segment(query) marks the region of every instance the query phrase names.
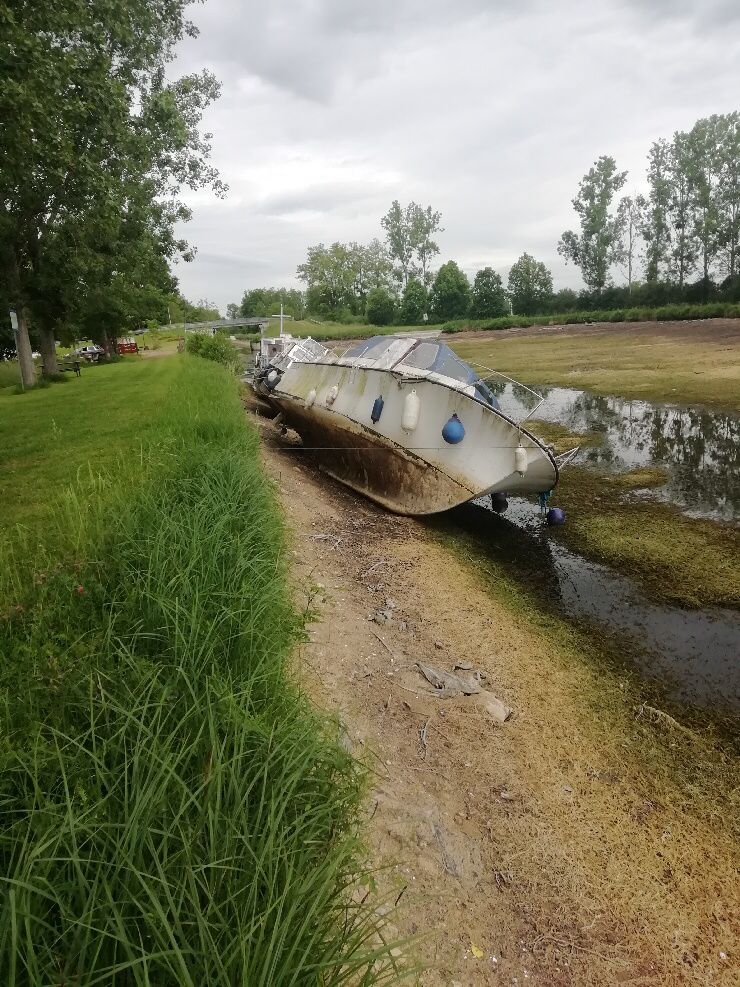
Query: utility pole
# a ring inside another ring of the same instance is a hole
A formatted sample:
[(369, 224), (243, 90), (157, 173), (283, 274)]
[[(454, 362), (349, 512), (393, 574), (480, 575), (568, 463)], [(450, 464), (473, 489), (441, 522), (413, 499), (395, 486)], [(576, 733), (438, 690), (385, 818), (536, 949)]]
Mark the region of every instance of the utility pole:
[(22, 310), (20, 314), (12, 308), (9, 313), (16, 346), (16, 351), (21, 378), (21, 385), (24, 391), (27, 387), (33, 387), (36, 382), (35, 367), (27, 328)]

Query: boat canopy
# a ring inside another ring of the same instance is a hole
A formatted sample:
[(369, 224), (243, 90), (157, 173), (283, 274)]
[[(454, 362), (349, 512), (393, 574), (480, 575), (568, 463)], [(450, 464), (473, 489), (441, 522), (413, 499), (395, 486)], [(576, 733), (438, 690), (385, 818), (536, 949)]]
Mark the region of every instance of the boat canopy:
[(480, 375), (454, 353), (449, 346), (430, 339), (420, 339), (387, 335), (372, 337), (353, 346), (343, 354), (340, 363), (350, 361), (355, 365), (371, 368), (386, 369), (421, 377), (434, 375), (471, 389), (475, 397), (492, 407), (497, 408), (498, 402), (490, 388), (481, 380)]

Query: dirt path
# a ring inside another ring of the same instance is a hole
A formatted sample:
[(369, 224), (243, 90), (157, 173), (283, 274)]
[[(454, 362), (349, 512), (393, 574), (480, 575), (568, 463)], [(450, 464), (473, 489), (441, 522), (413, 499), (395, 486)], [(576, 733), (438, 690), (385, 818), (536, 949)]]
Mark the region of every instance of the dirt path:
[[(290, 530), (297, 590), (304, 604), (318, 612), (298, 656), (298, 676), (316, 703), (341, 717), (354, 752), (374, 765), (377, 781), (368, 806), (368, 838), (374, 862), (387, 868), (378, 881), (394, 898), (403, 891), (394, 923), (402, 936), (424, 934), (416, 951), (431, 968), (419, 976), (423, 986), (488, 984), (591, 985), (735, 984), (740, 924), (728, 820), (702, 818), (669, 782), (649, 776), (636, 753), (648, 735), (637, 730), (631, 708), (618, 729), (611, 713), (595, 717), (592, 698), (606, 684), (540, 619), (497, 598), (474, 569), (419, 521), (391, 516), (317, 473), (302, 453), (282, 450), (264, 425), (266, 467), (276, 481)], [(514, 711), (507, 723), (497, 722), (477, 696), (442, 699), (432, 695), (415, 662), (449, 671), (462, 664), (464, 676), (481, 672), (481, 684)]]

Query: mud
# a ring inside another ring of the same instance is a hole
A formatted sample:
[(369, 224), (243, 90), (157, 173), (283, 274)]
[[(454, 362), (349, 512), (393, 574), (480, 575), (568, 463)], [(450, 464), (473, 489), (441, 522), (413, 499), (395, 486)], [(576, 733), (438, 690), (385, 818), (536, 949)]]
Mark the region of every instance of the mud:
[[(429, 966), (418, 978), (423, 987), (481, 987), (489, 984), (586, 985), (732, 985), (740, 909), (733, 879), (737, 861), (727, 806), (709, 805), (706, 787), (720, 797), (735, 784), (705, 766), (695, 780), (697, 790), (681, 790), (657, 759), (648, 768), (644, 759), (664, 745), (621, 683), (582, 660), (581, 644), (545, 615), (519, 607), (482, 581), (472, 563), (444, 546), (423, 522), (391, 515), (333, 483), (304, 461), (275, 447), (268, 428), (264, 462), (276, 482), (289, 526), (297, 599), (317, 616), (296, 657), (296, 675), (316, 703), (341, 718), (351, 750), (372, 767), (374, 781), (367, 805), (367, 837), (380, 891), (399, 907), (391, 916), (390, 935), (422, 937), (401, 949), (404, 958)], [(514, 711), (508, 722), (498, 724), (472, 696), (440, 699), (416, 668), (419, 661), (450, 672), (458, 665), (480, 674), (484, 687)], [(685, 741), (683, 732), (665, 737), (666, 751)], [(695, 757), (706, 748), (690, 740)]]

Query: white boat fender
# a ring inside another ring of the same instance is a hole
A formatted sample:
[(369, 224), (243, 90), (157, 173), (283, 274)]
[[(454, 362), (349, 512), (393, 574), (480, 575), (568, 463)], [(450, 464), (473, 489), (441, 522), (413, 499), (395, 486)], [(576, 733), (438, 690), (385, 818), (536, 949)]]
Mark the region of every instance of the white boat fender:
[(421, 401), (415, 389), (412, 389), (406, 396), (404, 400), (401, 423), (402, 427), (405, 431), (414, 431), (418, 425), (420, 414)]
[(306, 407), (312, 407), (316, 399), (317, 393), (315, 388), (312, 388), (309, 392), (307, 396), (305, 401)]
[(528, 466), (528, 461), (527, 450), (520, 444), (515, 450), (515, 470), (522, 476), (527, 472)]
[(333, 404), (338, 396), (339, 390), (337, 385), (333, 385), (329, 389), (326, 395), (325, 402), (326, 405), (329, 406)]

